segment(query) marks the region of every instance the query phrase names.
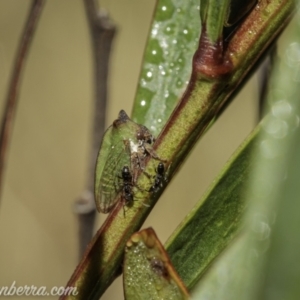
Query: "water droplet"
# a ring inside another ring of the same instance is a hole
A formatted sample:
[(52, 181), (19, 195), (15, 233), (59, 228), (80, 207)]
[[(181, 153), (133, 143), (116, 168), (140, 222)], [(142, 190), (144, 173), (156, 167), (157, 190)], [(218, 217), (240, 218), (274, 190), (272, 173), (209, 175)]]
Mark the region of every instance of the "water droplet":
[(273, 115), (278, 118), (282, 119), (286, 119), (290, 116), (292, 112), (292, 108), (290, 104), (285, 100), (282, 100), (275, 102), (271, 109)]
[(151, 32), (153, 38), (154, 37), (157, 35), (158, 30), (155, 28), (153, 28)]
[(272, 159), (278, 156), (279, 155), (279, 151), (277, 145), (273, 140), (267, 139), (260, 143), (260, 149), (263, 156), (269, 159)]
[(155, 19), (159, 21), (163, 21), (167, 20), (171, 18), (175, 10), (175, 8), (172, 2), (172, 0), (165, 0), (163, 4), (161, 3), (158, 4), (157, 12), (155, 16)]
[[(168, 48), (168, 43), (166, 39), (162, 38), (161, 41), (160, 46), (161, 44), (161, 47), (165, 49)], [(168, 53), (168, 51), (165, 51), (166, 56)]]
[(269, 237), (270, 237), (271, 230), (270, 223), (267, 217), (262, 213), (258, 213), (253, 216), (252, 230), (255, 235), (256, 240), (260, 242), (257, 246), (255, 250), (256, 250), (257, 255), (260, 255), (266, 252), (266, 251), (269, 247), (270, 241)]
[(271, 229), (268, 223), (260, 219), (263, 216), (260, 216), (256, 215), (255, 218), (254, 225), (253, 223), (253, 228), (252, 228), (255, 233), (257, 233), (257, 236), (258, 240), (264, 240), (268, 238), (269, 238), (271, 230)]
[(175, 25), (171, 24), (169, 26), (169, 24), (164, 28), (163, 33), (166, 34), (167, 36), (171, 36), (174, 35), (175, 31)]
[(179, 70), (178, 71), (182, 70), (183, 66), (184, 68), (185, 60), (182, 52), (175, 62), (175, 70)]
[(279, 89), (272, 88), (274, 89), (270, 89), (268, 97), (268, 104), (272, 106), (275, 105), (276, 105), (277, 102), (286, 98), (286, 94), (283, 90)]
[(152, 77), (152, 72), (148, 71), (147, 73), (147, 77), (150, 78)]
[(287, 122), (281, 120), (277, 118), (269, 118), (269, 121), (267, 118), (267, 122), (264, 122), (263, 126), (266, 132), (268, 133), (275, 138), (281, 139), (285, 137), (287, 135), (289, 127), (288, 126)]
[(300, 44), (295, 42), (296, 43), (291, 43), (288, 47), (285, 54), (286, 62), (290, 67), (294, 68), (299, 64), (300, 60)]
[(299, 82), (300, 80), (300, 44), (298, 43), (291, 43), (286, 51), (285, 56), (285, 61), (290, 68), (294, 69), (293, 76), (294, 81)]
[(158, 64), (162, 62), (163, 58), (163, 50), (160, 45), (159, 41), (156, 39), (152, 39), (149, 44), (146, 50), (147, 62), (155, 64)]
[(146, 105), (146, 101), (144, 100), (142, 100), (141, 103), (142, 106), (145, 106)]
[(179, 88), (183, 86), (183, 82), (180, 80), (179, 79), (176, 83), (176, 87), (178, 87)]

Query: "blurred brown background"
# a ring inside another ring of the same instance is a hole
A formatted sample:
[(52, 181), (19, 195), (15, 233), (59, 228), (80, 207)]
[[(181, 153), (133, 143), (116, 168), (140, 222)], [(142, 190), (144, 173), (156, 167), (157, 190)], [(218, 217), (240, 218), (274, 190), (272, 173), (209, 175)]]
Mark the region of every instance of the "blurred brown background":
[[(72, 210), (73, 202), (83, 190), (88, 161), (93, 102), (92, 60), (89, 34), (83, 4), (81, 0), (51, 0), (46, 3), (38, 27), (27, 62), (20, 93), (20, 97), (6, 169), (0, 208), (0, 286), (10, 286), (14, 280), (17, 286), (31, 285), (52, 287), (65, 285), (77, 264), (77, 222)], [(197, 201), (220, 170), (222, 166), (254, 126), (257, 119), (257, 83), (254, 77), (213, 127), (200, 141), (147, 220), (145, 227), (153, 226), (163, 243)], [(133, 101), (146, 39), (155, 3), (155, 0), (101, 0), (101, 7), (106, 8), (119, 29), (114, 41), (111, 62), (107, 126), (115, 119), (120, 109), (124, 109), (130, 114)], [(1, 110), (3, 106), (15, 51), (31, 1), (3, 0), (0, 3), (0, 80)], [(123, 299), (121, 290), (115, 289), (116, 285), (122, 286), (119, 278), (113, 288), (109, 289), (102, 299)], [(100, 226), (102, 214), (98, 221), (96, 230)], [(9, 299), (21, 299), (17, 295)], [(25, 297), (32, 300), (38, 297)]]

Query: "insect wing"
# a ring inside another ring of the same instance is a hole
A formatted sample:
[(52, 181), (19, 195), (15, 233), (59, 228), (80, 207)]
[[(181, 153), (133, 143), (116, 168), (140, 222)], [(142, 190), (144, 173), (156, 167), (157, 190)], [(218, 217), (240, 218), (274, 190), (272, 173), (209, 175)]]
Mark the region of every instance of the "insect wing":
[(103, 170), (102, 175), (100, 179), (99, 186), (99, 193), (98, 191), (99, 198), (97, 202), (97, 207), (100, 212), (107, 213), (115, 206), (117, 199), (117, 195), (120, 191), (123, 184), (121, 174), (123, 167), (127, 165), (130, 169), (130, 150), (126, 144), (122, 141), (121, 141), (112, 147), (105, 164)]
[(99, 152), (97, 158), (96, 166), (95, 171), (95, 180), (94, 184), (95, 194), (95, 200), (97, 208), (99, 211), (99, 207), (98, 205), (100, 197), (99, 190), (100, 179), (101, 179), (104, 167), (105, 167), (106, 160), (111, 150), (112, 146), (113, 127), (111, 125), (105, 132), (101, 143)]
[(143, 167), (143, 163), (144, 157), (147, 153), (156, 158), (157, 156), (149, 143), (152, 144), (153, 138), (151, 134), (147, 128), (132, 121), (123, 110), (121, 110), (118, 117), (106, 131), (103, 137), (98, 156), (96, 165), (95, 178), (95, 200), (97, 208), (99, 212), (107, 213), (114, 207), (116, 200), (116, 196), (121, 190), (123, 183), (120, 178), (122, 169), (125, 165), (129, 166), (130, 170), (134, 169), (133, 177), (136, 178), (136, 169)]

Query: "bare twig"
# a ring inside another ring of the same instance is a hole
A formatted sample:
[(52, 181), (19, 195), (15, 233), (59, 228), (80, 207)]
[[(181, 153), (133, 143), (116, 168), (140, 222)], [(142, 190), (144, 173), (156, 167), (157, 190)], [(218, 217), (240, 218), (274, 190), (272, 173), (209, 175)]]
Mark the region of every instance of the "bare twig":
[(90, 32), (92, 39), (94, 58), (95, 97), (94, 116), (94, 121), (92, 139), (92, 146), (88, 173), (87, 178), (86, 190), (82, 194), (80, 198), (75, 203), (75, 211), (78, 215), (79, 221), (79, 230), (80, 258), (92, 236), (95, 217), (95, 209), (93, 192), (94, 186), (94, 174), (95, 164), (100, 144), (105, 127), (105, 117), (107, 97), (107, 89), (108, 67), (109, 60), (112, 42), (116, 31), (116, 29), (106, 13), (98, 8), (95, 0), (84, 0), (85, 9), (89, 25)]
[(10, 85), (8, 91), (4, 113), (2, 121), (1, 129), (0, 142), (0, 192), (2, 184), (5, 166), (7, 149), (12, 130), (13, 122), (17, 104), (18, 96), (19, 88), (20, 90), (21, 77), (29, 50), (42, 10), (45, 0), (33, 0), (31, 6), (26, 23), (21, 38), (16, 55), (14, 66), (10, 81)]

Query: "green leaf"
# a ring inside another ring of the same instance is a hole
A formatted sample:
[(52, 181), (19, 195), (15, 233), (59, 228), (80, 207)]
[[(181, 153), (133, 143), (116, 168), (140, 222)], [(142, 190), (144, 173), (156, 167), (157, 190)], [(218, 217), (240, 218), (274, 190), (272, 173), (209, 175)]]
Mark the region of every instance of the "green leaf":
[(168, 240), (166, 244), (166, 249), (175, 268), (186, 285), (190, 289), (193, 287), (216, 256), (223, 250), (236, 234), (237, 230), (239, 230), (241, 217), (245, 207), (244, 188), (247, 181), (249, 172), (251, 151), (255, 142), (259, 128), (259, 126), (240, 147), (227, 163), (213, 184), (189, 215), (187, 216)]
[(246, 199), (249, 203), (249, 208), (245, 217), (245, 227), (242, 237), (235, 241), (224, 254), (212, 267), (194, 292), (195, 299), (200, 299), (228, 300), (237, 298), (243, 300), (261, 299), (265, 300), (300, 299), (300, 268), (299, 264), (300, 256), (300, 238), (299, 234), (300, 222), (300, 188), (299, 184), (300, 172), (300, 129), (299, 125), (300, 107), (299, 95), (300, 91), (299, 78), (300, 28), (299, 23), (295, 21), (295, 26), (286, 44), (282, 61), (274, 70), (275, 74), (271, 81), (268, 99), (268, 112), (262, 124), (262, 130), (253, 160), (255, 162)]
[(192, 66), (192, 58), (198, 43), (201, 28), (199, 16), (199, 0), (188, 0), (184, 1), (176, 0), (159, 0), (157, 4), (156, 10), (144, 56), (144, 63), (141, 71), (139, 84), (135, 99), (132, 116), (133, 120), (148, 127), (156, 137), (160, 131), (169, 117), (177, 102), (186, 87), (190, 77)]
[(167, 300), (171, 299), (176, 300), (190, 299), (188, 293), (180, 278), (174, 269), (163, 247), (152, 228), (148, 228), (134, 234), (126, 244), (123, 268), (123, 277), (124, 283), (125, 299), (130, 300), (141, 300), (146, 299), (159, 300), (163, 299)]

